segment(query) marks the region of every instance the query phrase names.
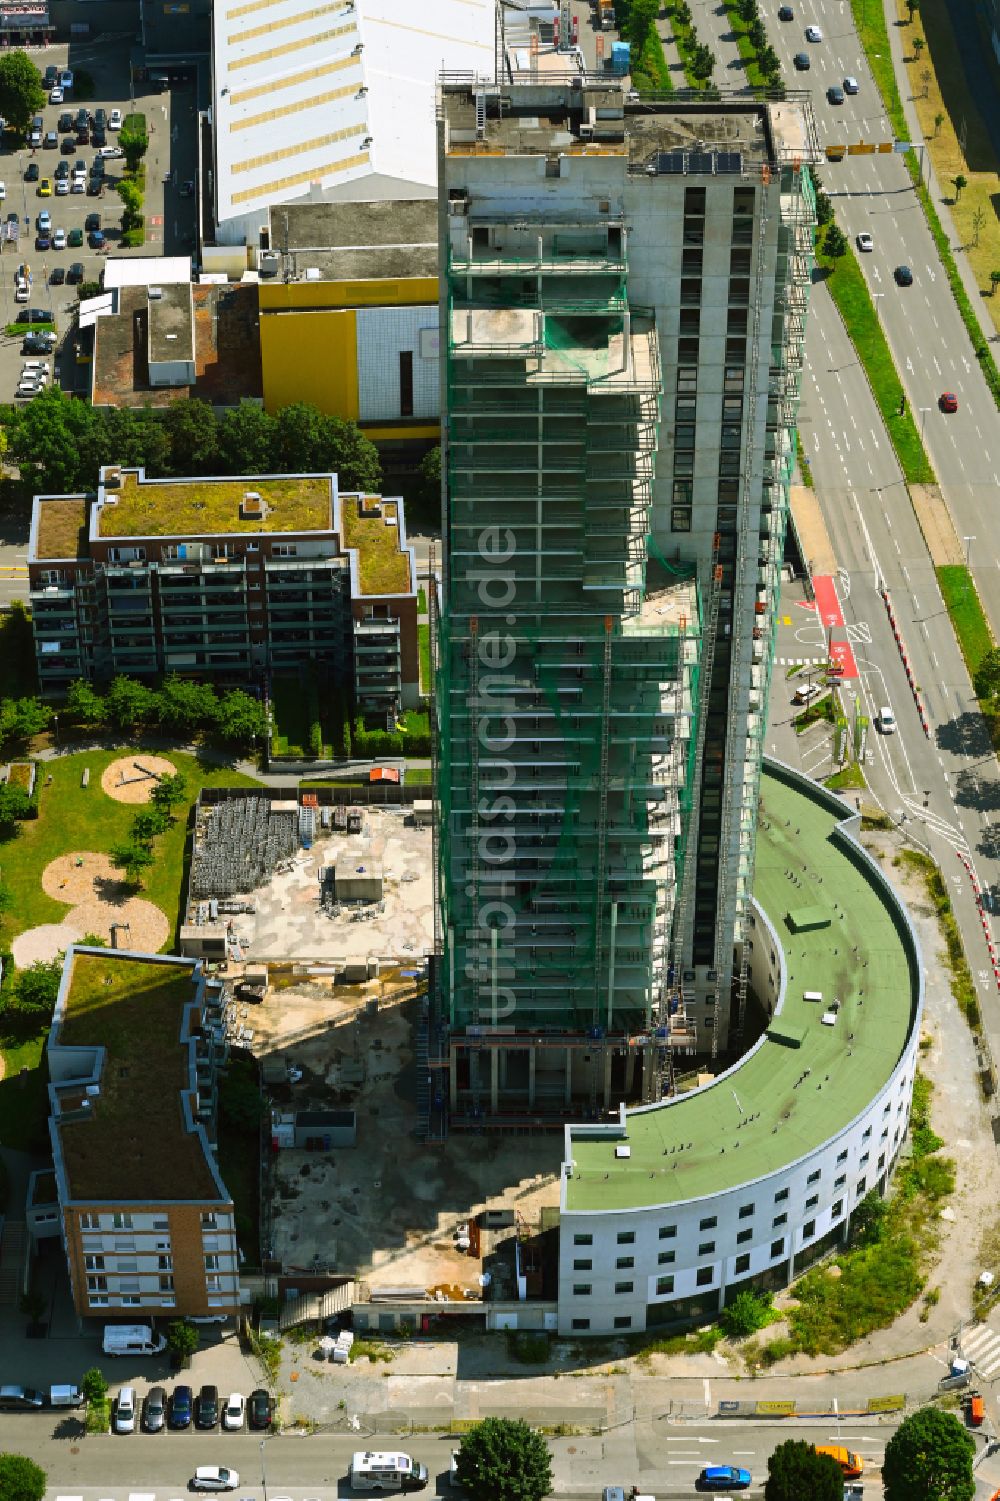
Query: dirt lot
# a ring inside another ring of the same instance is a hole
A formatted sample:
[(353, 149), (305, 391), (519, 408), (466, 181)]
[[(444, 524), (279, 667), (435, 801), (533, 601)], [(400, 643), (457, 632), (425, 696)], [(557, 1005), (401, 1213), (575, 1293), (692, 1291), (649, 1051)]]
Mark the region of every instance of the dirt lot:
[[(357, 1145), (325, 1154), (288, 1149), (274, 1158), (272, 1242), (275, 1254), (289, 1266), (308, 1267), (318, 1262), (382, 1287), (479, 1289), (480, 1261), (456, 1249), (455, 1230), (483, 1207), (515, 1206), (529, 1221), (536, 1222), (542, 1205), (557, 1204), (562, 1136), (496, 1139), (459, 1132), (442, 1144), (428, 1145), (416, 1138), (416, 1078), (412, 1036), (421, 1001), (393, 1002), (391, 980), (381, 986), (386, 997), (375, 1013), (366, 1008), (380, 994), (379, 982), (348, 988), (312, 983), (270, 991), (264, 1005), (253, 1008), (254, 1051), (258, 1056), (283, 1058), (304, 1070), (301, 1081), (281, 1091), (287, 1109), (349, 1108), (358, 1110)], [(343, 1080), (353, 1064), (363, 1067), (365, 1083), (358, 1087)]]

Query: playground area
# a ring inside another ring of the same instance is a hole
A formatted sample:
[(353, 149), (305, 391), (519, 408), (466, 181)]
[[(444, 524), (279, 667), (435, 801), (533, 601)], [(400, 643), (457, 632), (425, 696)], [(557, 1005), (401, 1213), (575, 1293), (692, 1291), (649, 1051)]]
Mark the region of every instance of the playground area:
[(135, 805), (149, 804), (155, 788), (163, 777), (174, 775), (177, 769), (173, 763), (162, 756), (143, 754), (139, 756), (124, 756), (113, 761), (105, 768), (101, 778), (101, 789), (110, 797), (119, 802)]

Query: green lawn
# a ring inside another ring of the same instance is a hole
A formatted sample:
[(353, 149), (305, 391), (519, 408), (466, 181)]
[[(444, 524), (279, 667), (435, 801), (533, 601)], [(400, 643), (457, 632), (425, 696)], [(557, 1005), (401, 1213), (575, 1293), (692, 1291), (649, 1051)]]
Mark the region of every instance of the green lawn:
[(39, 1068), (45, 1038), (42, 1034), (2, 1049), (5, 1075), (0, 1084), (0, 1143), (7, 1147), (23, 1151), (38, 1152), (46, 1149), (48, 1106), (45, 1071)]
[(820, 264), (831, 271), (826, 283), (864, 367), (906, 480), (910, 483), (935, 483), (935, 476), (909, 407), (900, 415), (900, 402), (903, 392), (891, 352), (878, 319), (872, 299), (853, 250), (849, 246), (847, 252), (835, 260), (821, 255)]
[[(41, 765), (39, 818), (19, 824), (17, 836), (0, 844), (0, 870), (4, 884), (14, 893), (13, 909), (3, 917), (2, 933), (5, 947), (21, 931), (39, 924), (62, 921), (68, 914), (69, 906), (46, 895), (41, 888), (41, 872), (53, 858), (72, 851), (108, 852), (127, 835), (137, 808), (116, 801), (104, 794), (100, 785), (102, 771), (123, 753), (120, 749), (73, 753)], [(256, 780), (226, 768), (204, 767), (192, 755), (170, 752), (169, 759), (187, 778), (189, 801), (179, 809), (174, 825), (155, 842), (155, 863), (147, 873), (142, 894), (165, 912), (171, 925), (171, 947), (179, 916), (189, 808), (201, 786), (256, 786)], [(85, 789), (80, 785), (83, 767), (90, 768), (90, 785)]]
[(297, 675), (275, 675), (272, 680), (270, 704), (273, 722), (271, 749), (272, 755), (299, 757), (304, 756), (309, 733), (308, 697)]
[(970, 676), (974, 675), (983, 656), (994, 644), (992, 634), (971, 575), (964, 565), (949, 565), (936, 569), (940, 589)]
[(429, 624), (419, 624), (418, 629), (420, 692), (429, 695), (431, 686), (431, 667), (430, 628)]
[(853, 789), (863, 790), (866, 784), (863, 772), (857, 762), (851, 762), (825, 780), (825, 785), (833, 791), (841, 792)]

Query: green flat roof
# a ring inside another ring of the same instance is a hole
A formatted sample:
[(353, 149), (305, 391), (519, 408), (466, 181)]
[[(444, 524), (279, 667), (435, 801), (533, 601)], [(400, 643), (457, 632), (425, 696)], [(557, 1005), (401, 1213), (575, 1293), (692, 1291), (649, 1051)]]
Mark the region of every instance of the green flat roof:
[[(332, 486), (328, 476), (171, 479), (140, 479), (135, 470), (122, 469), (120, 486), (112, 488), (105, 480), (105, 506), (97, 513), (97, 534), (103, 538), (214, 535), (229, 533), (327, 532), (332, 526)], [(249, 492), (260, 496), (266, 508), (263, 515), (241, 515), (242, 501)]]
[[(762, 774), (754, 894), (783, 943), (787, 973), (786, 998), (772, 1030), (734, 1071), (692, 1094), (626, 1115), (626, 1134), (590, 1137), (570, 1131), (574, 1172), (565, 1185), (565, 1209), (570, 1212), (622, 1211), (715, 1195), (770, 1174), (802, 1157), (845, 1128), (865, 1107), (891, 1076), (910, 1035), (919, 1001), (919, 963), (899, 908), (866, 869), (863, 854), (834, 832), (850, 812), (820, 789), (790, 778), (774, 766)], [(791, 920), (805, 909), (813, 922), (820, 910), (830, 921), (796, 931)], [(820, 1021), (836, 998), (841, 1003), (835, 1026)], [(626, 1141), (632, 1151), (628, 1159), (615, 1158), (615, 1147)], [(823, 1002), (804, 1001), (804, 991), (822, 991)], [(754, 944), (768, 942), (767, 930), (758, 923)]]

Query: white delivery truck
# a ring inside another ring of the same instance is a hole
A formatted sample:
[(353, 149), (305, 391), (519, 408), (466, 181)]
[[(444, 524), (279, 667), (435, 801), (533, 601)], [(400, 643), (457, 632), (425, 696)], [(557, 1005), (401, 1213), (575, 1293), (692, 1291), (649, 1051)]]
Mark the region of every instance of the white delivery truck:
[(138, 1325), (106, 1325), (104, 1329), (103, 1344), (103, 1352), (110, 1356), (141, 1355), (161, 1353), (166, 1347), (166, 1338), (156, 1334), (150, 1326)]
[(429, 1478), (427, 1467), (404, 1453), (364, 1451), (356, 1451), (352, 1457), (349, 1478), (352, 1489), (359, 1491), (384, 1492), (417, 1490), (426, 1486)]

